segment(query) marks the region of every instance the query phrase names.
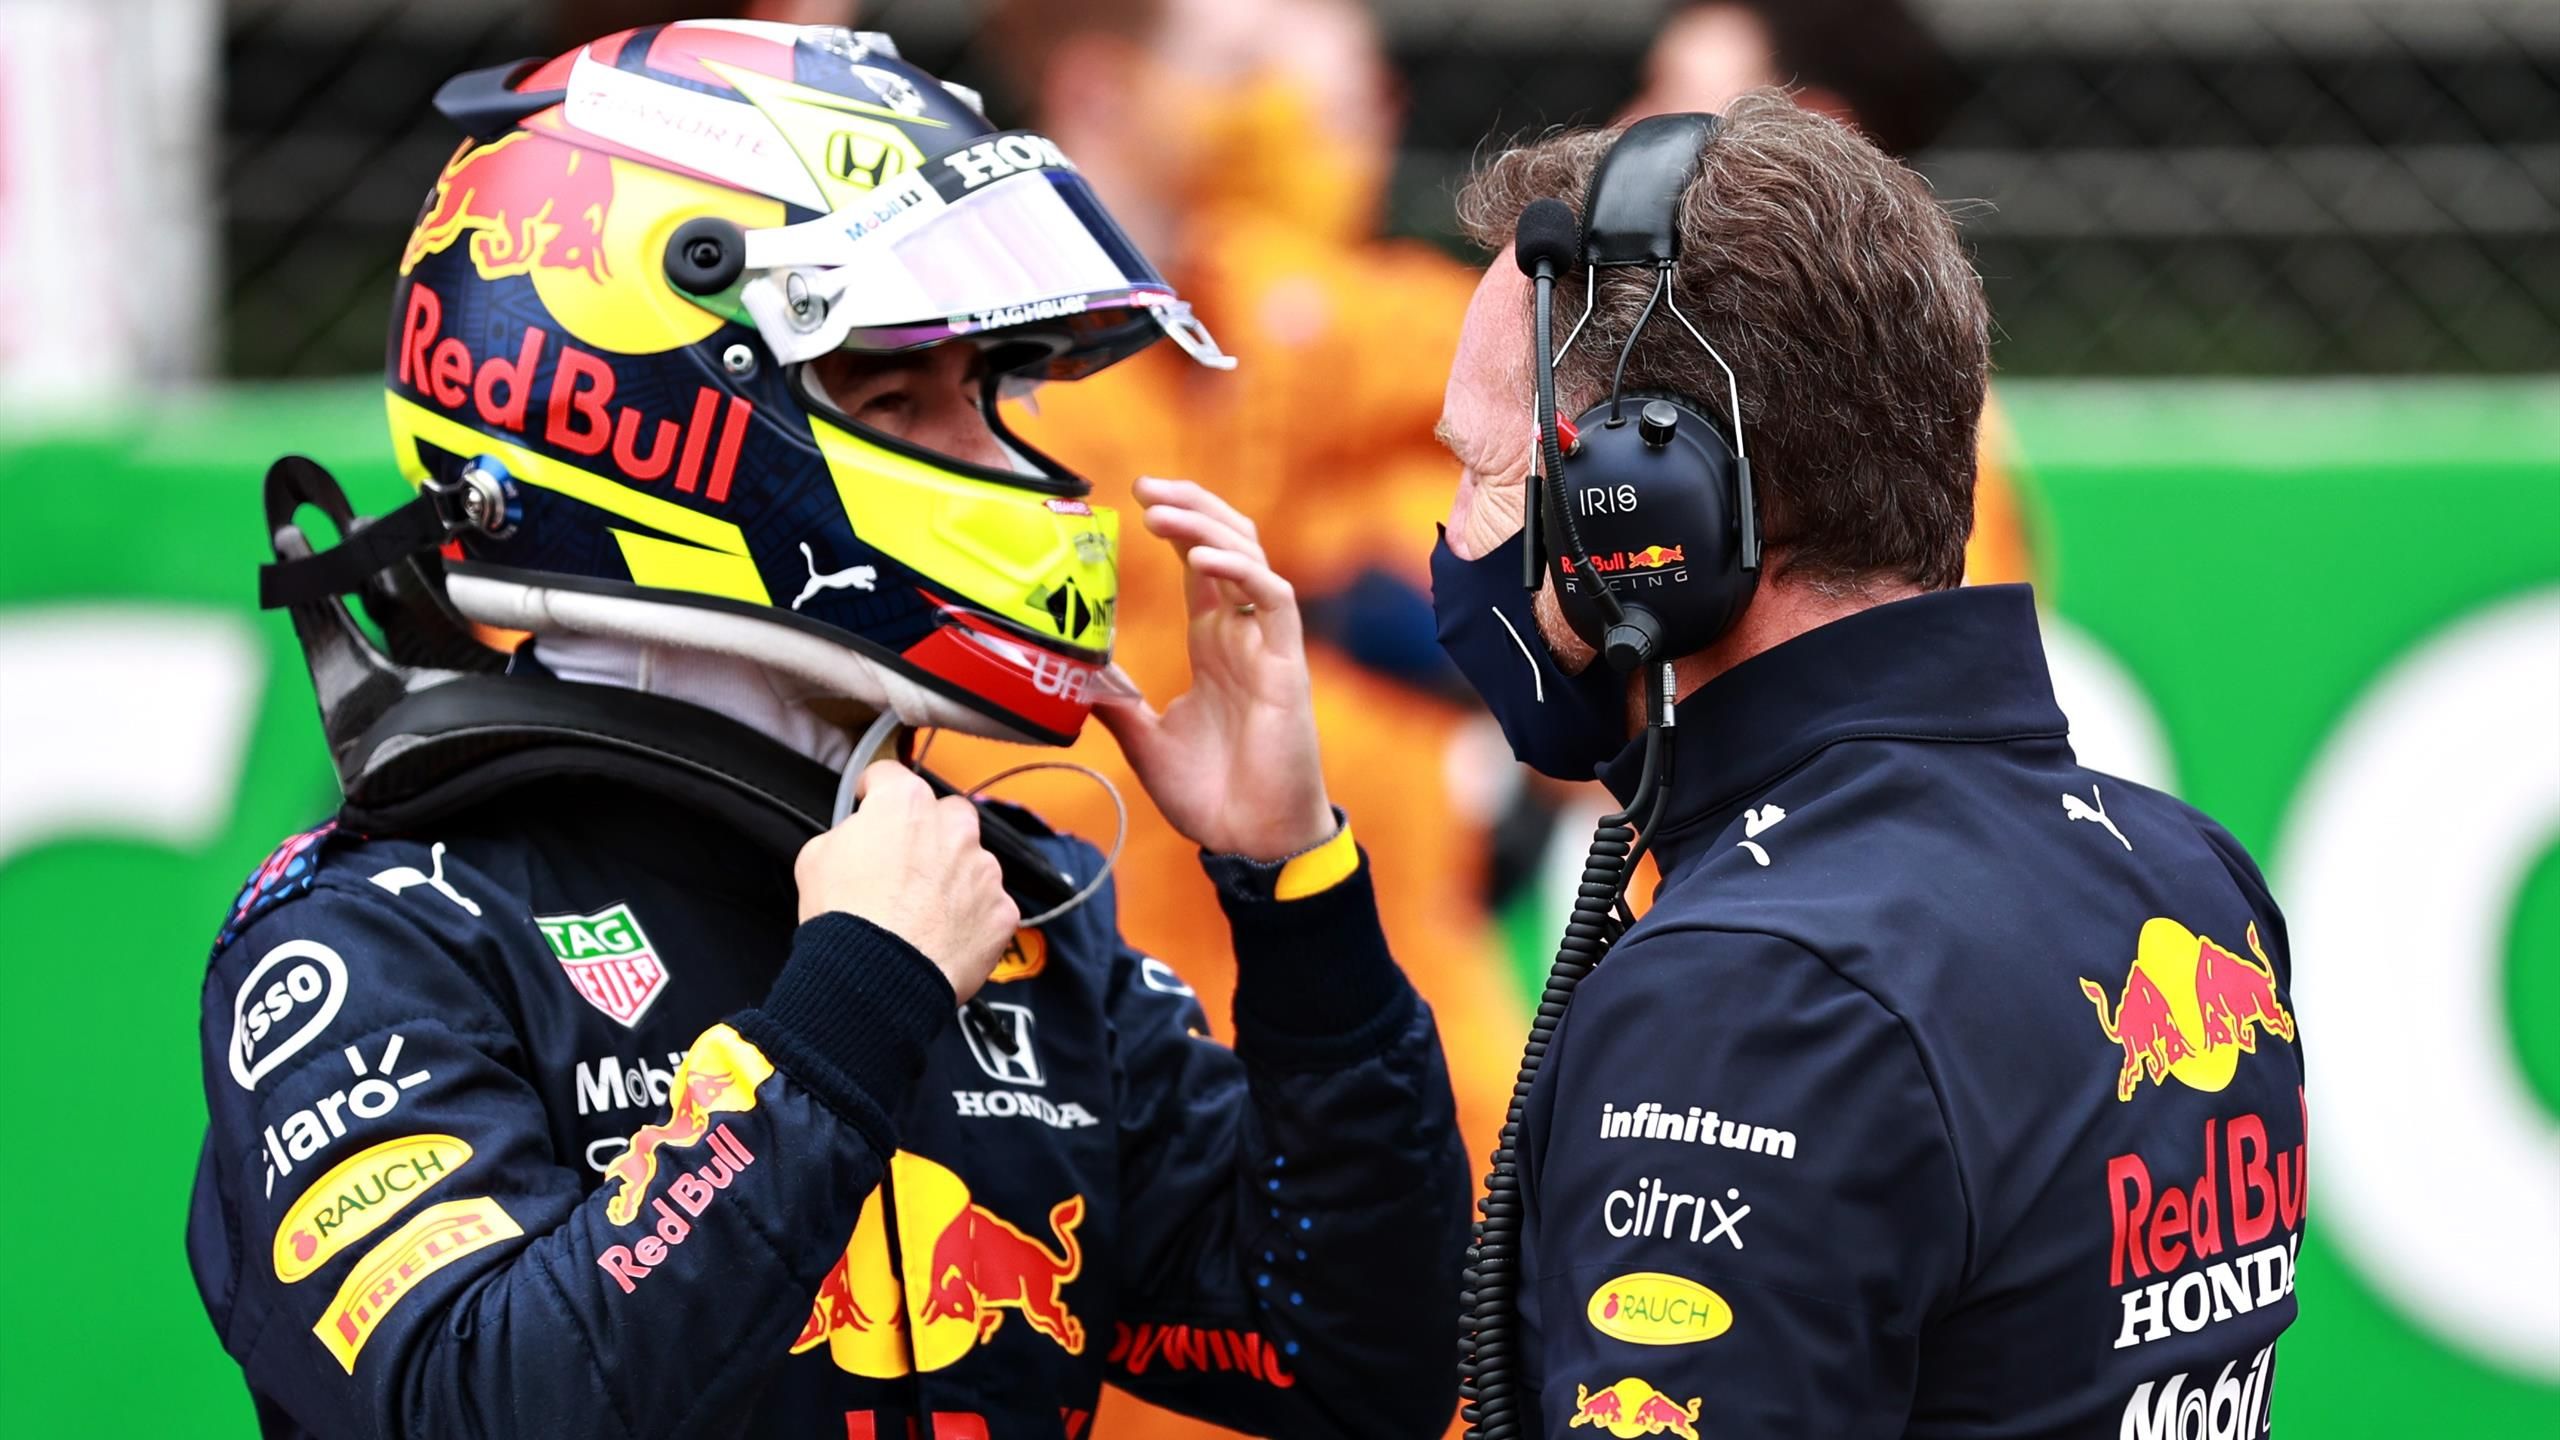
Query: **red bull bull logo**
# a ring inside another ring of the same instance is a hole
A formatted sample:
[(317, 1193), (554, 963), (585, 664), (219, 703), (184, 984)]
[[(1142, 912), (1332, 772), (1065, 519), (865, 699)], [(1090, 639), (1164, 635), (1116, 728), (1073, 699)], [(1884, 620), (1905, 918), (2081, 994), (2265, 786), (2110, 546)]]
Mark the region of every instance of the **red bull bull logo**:
[(2228, 1086), (2241, 1056), (2256, 1053), (2261, 1030), (2289, 1043), (2296, 1038), (2295, 1022), (2278, 997), (2272, 965), (2261, 946), (2254, 922), (2247, 927), (2246, 942), (2255, 962), (2167, 918), (2155, 917), (2145, 922), (2137, 942), (2137, 955), (2111, 1011), (2106, 987), (2085, 978), (2079, 984), (2095, 1008), (2101, 1030), (2122, 1054), (2116, 1090), (2120, 1101), (2130, 1101), (2146, 1075), (2156, 1085), (2173, 1078), (2192, 1088), (2213, 1093)]
[(723, 215), (749, 231), (784, 223), (783, 203), (702, 178), (574, 143), (553, 134), (521, 129), (487, 143), (467, 142), (448, 161), (409, 238), (398, 268), (402, 276), (468, 238), (467, 256), (482, 281), (526, 277), (555, 326), (584, 343), (613, 355), (655, 354), (700, 341), (725, 321), (667, 286), (661, 263), (668, 228), (685, 217)]
[(1031, 1235), (975, 1200), (956, 1172), (903, 1150), (891, 1157), (900, 1247), (908, 1268), (903, 1280), (891, 1262), (882, 1198), (876, 1190), (864, 1203), (845, 1251), (824, 1279), (791, 1350), (795, 1355), (824, 1346), (839, 1369), (877, 1379), (908, 1374), (911, 1348), (915, 1367), (930, 1372), (948, 1367), (998, 1335), (1008, 1314), (1019, 1315), (1026, 1327), (1072, 1354), (1082, 1354), (1088, 1332), (1065, 1298), (1066, 1287), (1082, 1274), (1082, 1250), (1076, 1231), (1086, 1217), (1085, 1197), (1073, 1194), (1052, 1206), (1047, 1215), (1048, 1240)]
[(466, 141), (443, 168), (434, 192), (403, 253), (398, 272), (406, 276), (418, 262), (470, 235), (469, 255), (484, 279), (530, 274), (538, 268), (579, 271), (598, 283), (610, 277), (603, 230), (615, 196), (610, 157), (541, 135), (517, 130), (485, 145)]
[(932, 1253), (919, 1321), (957, 1320), (975, 1325), (977, 1344), (993, 1338), (1008, 1310), (1020, 1313), (1031, 1327), (1072, 1354), (1081, 1354), (1086, 1336), (1081, 1322), (1063, 1303), (1062, 1290), (1081, 1273), (1081, 1250), (1073, 1232), (1084, 1216), (1085, 1202), (1082, 1196), (1070, 1196), (1051, 1208), (1047, 1223), (1058, 1248), (1051, 1248), (974, 1202), (939, 1233)]
[(711, 1133), (717, 1114), (742, 1114), (755, 1109), (757, 1088), (774, 1072), (769, 1060), (725, 1023), (705, 1032), (685, 1055), (670, 1085), (670, 1108), (667, 1120), (642, 1127), (632, 1136), (627, 1149), (605, 1167), (605, 1182), (619, 1187), (607, 1206), (606, 1217), (614, 1225), (627, 1225), (638, 1217), (649, 1186), (658, 1172), (661, 1150), (697, 1146)]
[(1699, 1440), (1696, 1425), (1702, 1401), (1693, 1397), (1681, 1405), (1640, 1378), (1628, 1377), (1595, 1393), (1577, 1383), (1575, 1405), (1568, 1428), (1590, 1426), (1626, 1440), (1669, 1432), (1686, 1440)]

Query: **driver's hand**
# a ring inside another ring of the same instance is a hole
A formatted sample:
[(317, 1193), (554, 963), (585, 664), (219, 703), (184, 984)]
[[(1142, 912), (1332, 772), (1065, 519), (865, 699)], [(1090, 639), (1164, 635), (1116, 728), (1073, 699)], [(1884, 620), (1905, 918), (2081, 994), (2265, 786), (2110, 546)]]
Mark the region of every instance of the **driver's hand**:
[(975, 996), (1015, 933), (1020, 913), (1002, 886), (998, 863), (980, 844), (980, 819), (974, 803), (960, 796), (936, 797), (924, 780), (895, 760), (871, 763), (858, 780), (856, 809), (841, 823), (805, 844), (794, 865), (801, 922), (836, 910), (868, 920), (911, 944), (942, 972), (961, 1003)]

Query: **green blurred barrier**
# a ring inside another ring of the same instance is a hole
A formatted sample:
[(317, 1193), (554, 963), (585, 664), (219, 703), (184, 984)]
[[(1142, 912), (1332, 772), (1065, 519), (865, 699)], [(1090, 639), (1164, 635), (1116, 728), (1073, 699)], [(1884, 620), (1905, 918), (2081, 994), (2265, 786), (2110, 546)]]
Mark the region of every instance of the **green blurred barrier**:
[[(2221, 818), (2267, 862), (2293, 921), (2319, 1180), (2298, 1280), (2303, 1319), (2281, 1347), (2278, 1413), (2293, 1436), (2560, 1434), (2560, 382), (2481, 385), (2010, 385), (2003, 392), (2037, 491), (2037, 543), (2053, 608), (2121, 667), (2138, 731), (2153, 723), (2184, 795)], [(335, 797), (288, 625), (252, 609), (262, 467), (290, 447), (332, 466), (364, 509), (399, 498), (369, 385), (226, 391), (111, 418), (0, 432), (0, 475), (16, 509), (0, 545), (0, 925), (13, 1009), (47, 1045), (21, 1059), (51, 1087), (10, 1107), (14, 1151), (64, 1184), (6, 1186), (10, 1339), (0, 1347), (0, 1433), (248, 1435), (250, 1407), (195, 1298), (181, 1238), (203, 1115), (196, 1021), (204, 950), (241, 878), (276, 839), (323, 816)]]

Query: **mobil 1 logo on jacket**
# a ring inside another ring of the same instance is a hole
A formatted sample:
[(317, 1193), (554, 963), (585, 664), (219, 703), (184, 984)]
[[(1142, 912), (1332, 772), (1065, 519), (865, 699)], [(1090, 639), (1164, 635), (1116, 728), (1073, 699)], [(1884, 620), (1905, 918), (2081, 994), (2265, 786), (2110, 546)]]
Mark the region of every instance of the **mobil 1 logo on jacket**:
[(533, 917), (552, 953), (576, 992), (596, 1009), (626, 1027), (635, 1025), (666, 986), (667, 976), (659, 955), (628, 903), (619, 903), (596, 912)]

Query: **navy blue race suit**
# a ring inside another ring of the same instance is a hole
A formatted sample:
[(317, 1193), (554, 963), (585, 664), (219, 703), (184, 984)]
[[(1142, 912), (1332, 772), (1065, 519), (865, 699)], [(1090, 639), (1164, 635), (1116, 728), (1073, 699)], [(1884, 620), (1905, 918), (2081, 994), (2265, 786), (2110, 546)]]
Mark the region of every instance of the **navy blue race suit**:
[[(2268, 1427), (2276, 1340), (2295, 1315), (2292, 1278), (2303, 1218), (2305, 1111), (2284, 922), (2253, 862), (2218, 824), (2172, 798), (2079, 766), (2047, 679), (2029, 592), (2000, 587), (1932, 594), (1874, 608), (1811, 631), (1717, 677), (1677, 707), (1666, 810), (1652, 842), (1664, 875), (1654, 904), (1578, 988), (1529, 1099), (1524, 1140), (1527, 1378), (1546, 1436), (1802, 1437), (2256, 1437)], [(1604, 776), (1625, 794), (1634, 771), (1625, 757)]]
[[(202, 995), (209, 1116), (188, 1234), (195, 1274), (222, 1343), (243, 1366), (267, 1435), (1079, 1437), (1105, 1379), (1161, 1404), (1261, 1434), (1436, 1436), (1454, 1403), (1454, 1301), (1466, 1222), (1467, 1169), (1433, 1021), (1386, 951), (1365, 862), (1348, 836), (1279, 866), (1211, 856), (1239, 959), (1234, 1049), (1218, 1042), (1176, 971), (1119, 940), (1112, 891), (1017, 940), (966, 1021), (940, 973), (900, 938), (843, 913), (796, 926), (791, 856), (667, 797), (566, 773), (521, 780), (417, 833), (359, 834), (345, 822), (291, 840), (254, 876), (217, 944)], [(1095, 873), (1097, 852), (1013, 811), (1006, 818), (1077, 885)], [(741, 746), (771, 744), (705, 711), (699, 724)]]

